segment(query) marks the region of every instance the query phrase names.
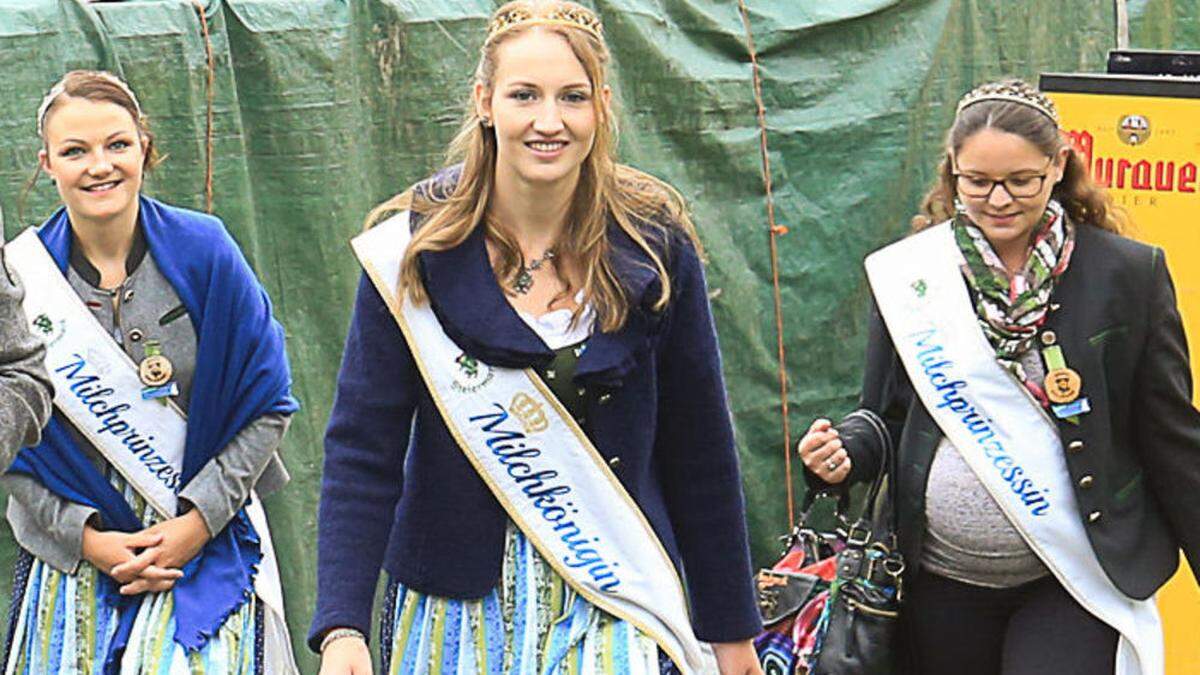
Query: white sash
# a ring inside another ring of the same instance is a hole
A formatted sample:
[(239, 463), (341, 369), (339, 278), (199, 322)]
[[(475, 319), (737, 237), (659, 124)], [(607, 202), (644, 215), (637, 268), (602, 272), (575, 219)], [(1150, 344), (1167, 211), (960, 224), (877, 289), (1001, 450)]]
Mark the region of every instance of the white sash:
[(355, 238), (351, 246), (400, 326), (431, 395), (456, 441), (508, 514), (563, 579), (595, 606), (632, 624), (656, 642), (684, 673), (716, 673), (715, 664), (693, 635), (681, 581), (650, 524), (577, 424), (534, 371), (493, 367), (463, 358), (461, 351), (445, 333), (428, 303), (418, 307), (399, 295), (400, 263), (411, 236), (408, 211), (400, 213)]
[[(68, 283), (32, 227), (6, 245), (9, 264), (21, 277), (27, 290), (23, 306), (35, 335), (45, 338), (47, 348), (46, 365), (55, 384), (54, 404), (164, 519), (176, 516), (187, 420), (172, 402), (166, 409), (161, 401), (141, 399), (142, 385), (136, 365), (103, 328)], [(179, 414), (163, 414), (169, 408)]]
[[(187, 417), (172, 401), (144, 400), (137, 366), (109, 335), (71, 287), (32, 227), (6, 245), (8, 265), (21, 275), (26, 291), (23, 307), (34, 334), (43, 338), (47, 346), (46, 366), (55, 387), (54, 404), (162, 518), (176, 516), (187, 430)], [(255, 593), (265, 606), (264, 661), (267, 674), (291, 675), (297, 672), (286, 625), (278, 569), (268, 523), (259, 498), (253, 494), (245, 509), (259, 536), (263, 558), (255, 576)]]
[(1105, 574), (1091, 546), (1075, 498), (1058, 431), (1054, 424), (1018, 381), (999, 364), (979, 325), (959, 267), (963, 260), (948, 222), (907, 238), (870, 255), (865, 263), (870, 284), (899, 356), (922, 403), (1033, 550), (1078, 603), (1119, 633), (1115, 675), (1161, 675), (1165, 669), (1161, 624), (1153, 599), (1138, 601), (1123, 594)]

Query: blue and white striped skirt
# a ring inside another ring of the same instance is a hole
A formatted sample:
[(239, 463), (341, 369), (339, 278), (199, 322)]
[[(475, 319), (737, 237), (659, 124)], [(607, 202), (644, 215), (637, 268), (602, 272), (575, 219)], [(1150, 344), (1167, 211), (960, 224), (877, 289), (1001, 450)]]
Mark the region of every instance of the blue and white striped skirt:
[(394, 581), (389, 586), (383, 614), (381, 637), (383, 672), (387, 675), (656, 675), (675, 672), (672, 664), (659, 650), (655, 642), (633, 626), (591, 605), (560, 577), (519, 530), (509, 524), (500, 585), (481, 600), (462, 600), (426, 595)]

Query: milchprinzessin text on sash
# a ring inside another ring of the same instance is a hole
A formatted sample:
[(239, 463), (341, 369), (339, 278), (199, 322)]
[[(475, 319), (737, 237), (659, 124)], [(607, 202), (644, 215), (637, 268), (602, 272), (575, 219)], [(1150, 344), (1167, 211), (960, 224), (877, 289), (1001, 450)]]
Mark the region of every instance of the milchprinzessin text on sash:
[(1014, 526), (1056, 578), (1080, 605), (1119, 632), (1115, 675), (1160, 675), (1164, 668), (1161, 624), (1153, 599), (1141, 601), (1127, 597), (1108, 579), (1091, 547), (1075, 498), (1057, 428), (1028, 392), (998, 361), (980, 327), (959, 266), (964, 262), (948, 222), (909, 237), (869, 256), (865, 264), (872, 291), (898, 354), (921, 402)]

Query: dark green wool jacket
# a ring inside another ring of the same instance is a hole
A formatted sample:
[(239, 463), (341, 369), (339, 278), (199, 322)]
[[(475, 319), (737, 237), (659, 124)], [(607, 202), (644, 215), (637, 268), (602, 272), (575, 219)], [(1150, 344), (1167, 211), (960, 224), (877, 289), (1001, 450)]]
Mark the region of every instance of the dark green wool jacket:
[[(1053, 331), (1069, 365), (1082, 376), (1082, 396), (1089, 398), (1092, 409), (1074, 424), (1059, 419), (1057, 423), (1081, 518), (1099, 562), (1114, 584), (1131, 598), (1146, 599), (1176, 571), (1181, 548), (1196, 571), (1200, 573), (1200, 415), (1192, 403), (1192, 381), (1185, 335), (1163, 251), (1087, 225), (1080, 225), (1073, 257), (1051, 296), (1051, 310), (1039, 332)], [(909, 561), (919, 561), (925, 530), (925, 492), (933, 457), (942, 433), (915, 394), (877, 309), (873, 307), (860, 406), (882, 416), (897, 452), (897, 502), (900, 546)], [(860, 416), (850, 416), (837, 425), (853, 464), (848, 483), (870, 479), (876, 473), (881, 452), (879, 437)]]

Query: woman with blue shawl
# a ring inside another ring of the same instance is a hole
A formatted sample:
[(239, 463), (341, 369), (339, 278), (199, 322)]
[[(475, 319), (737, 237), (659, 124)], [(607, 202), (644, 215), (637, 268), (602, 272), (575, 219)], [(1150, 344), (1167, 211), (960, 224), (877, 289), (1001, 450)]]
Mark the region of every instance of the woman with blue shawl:
[[(297, 404), (292, 397), (282, 329), (273, 319), (268, 297), (219, 219), (159, 203), (140, 194), (143, 172), (155, 162), (153, 138), (134, 94), (123, 81), (105, 72), (73, 71), (52, 88), (38, 111), (39, 169), (50, 175), (65, 204), (36, 231), (38, 246), (9, 250), (10, 262), (56, 267), (67, 283), (53, 302), (86, 306), (84, 327), (46, 320), (47, 365), (60, 397), (39, 445), (23, 449), (0, 481), (10, 496), (7, 516), (23, 552), (16, 567), (6, 653), (6, 673), (294, 673), (295, 666), (283, 617), (276, 564), (258, 495), (280, 488), (289, 478), (276, 452)], [(112, 368), (83, 379), (79, 372), (94, 348), (116, 354), (144, 386), (135, 398), (161, 405), (161, 416), (179, 416), (176, 463), (164, 462), (153, 475), (170, 477), (172, 513), (166, 513), (110, 447), (124, 445), (142, 460), (167, 441), (138, 433), (121, 415), (130, 408), (105, 398), (125, 393), (103, 385)], [(88, 342), (66, 367), (56, 360), (54, 343), (83, 333)], [(73, 415), (65, 402), (73, 396), (97, 417), (92, 421)], [(48, 298), (50, 283), (42, 283), (36, 292)]]

